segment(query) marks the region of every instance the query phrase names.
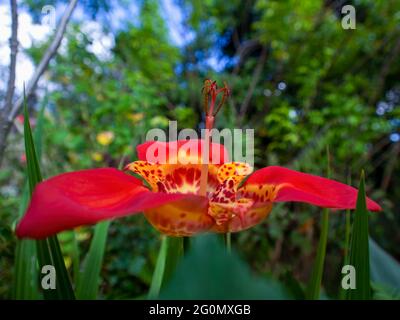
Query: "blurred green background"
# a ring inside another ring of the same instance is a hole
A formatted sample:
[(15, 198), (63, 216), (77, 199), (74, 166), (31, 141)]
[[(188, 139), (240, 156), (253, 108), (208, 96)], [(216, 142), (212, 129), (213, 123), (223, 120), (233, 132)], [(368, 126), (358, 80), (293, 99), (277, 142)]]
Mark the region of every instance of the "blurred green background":
[[(51, 62), (34, 95), (28, 99), (33, 124), (40, 109), (45, 105), (42, 150), (42, 172), (45, 177), (72, 170), (109, 166), (117, 167), (121, 163), (135, 160), (135, 146), (144, 141), (145, 133), (152, 128), (167, 128), (168, 120), (177, 120), (179, 128), (200, 129), (203, 125), (201, 90), (204, 78), (214, 79), (231, 87), (232, 96), (218, 117), (216, 126), (220, 128), (255, 128), (255, 167), (279, 165), (319, 175), (326, 175), (326, 145), (330, 147), (332, 178), (358, 186), (361, 168), (366, 171), (367, 194), (383, 207), (383, 212), (370, 215), (370, 232), (373, 238), (394, 257), (400, 260), (400, 165), (400, 2), (395, 0), (364, 0), (342, 1), (327, 0), (279, 1), (161, 0), (124, 1), (86, 0), (78, 3), (57, 56)], [(252, 229), (232, 236), (233, 245), (258, 274), (271, 274), (279, 280), (291, 274), (303, 284), (309, 278), (319, 236), (320, 209), (304, 204), (276, 205), (269, 219)], [(156, 260), (160, 235), (139, 215), (113, 221), (110, 227), (102, 273), (101, 297), (110, 299), (140, 297), (146, 294)], [(0, 298), (10, 297), (16, 240), (13, 233), (24, 182), (25, 166), (21, 117), (17, 117), (10, 135), (0, 174)], [(343, 212), (332, 212), (331, 217), (324, 282), (326, 293), (336, 295), (339, 286), (345, 239)], [(72, 242), (70, 232), (60, 235), (68, 266), (72, 269), (73, 261), (87, 252), (94, 228), (86, 227), (78, 230), (78, 247)], [(40, 24), (42, 6), (52, 4), (60, 15), (67, 2), (44, 0), (19, 1), (20, 9), (35, 24)], [(39, 39), (33, 37), (31, 43), (20, 50), (27, 60), (37, 65), (50, 40), (50, 36)], [(341, 9), (346, 3), (356, 7), (356, 30), (343, 30)], [(0, 65), (1, 88), (5, 89), (7, 64)], [(1, 4), (3, 14), (9, 15), (9, 4)], [(19, 95), (22, 87), (20, 82), (17, 88)], [(1, 45), (8, 44), (5, 37)]]

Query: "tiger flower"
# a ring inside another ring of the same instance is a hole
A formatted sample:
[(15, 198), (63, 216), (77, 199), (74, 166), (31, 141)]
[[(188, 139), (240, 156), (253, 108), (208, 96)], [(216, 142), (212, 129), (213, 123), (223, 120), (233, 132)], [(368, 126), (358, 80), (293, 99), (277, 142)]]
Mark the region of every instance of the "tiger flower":
[[(216, 143), (209, 143), (209, 162), (203, 160), (204, 140), (180, 140), (171, 142), (150, 141), (137, 146), (138, 160), (127, 165), (124, 170), (109, 168), (91, 169), (61, 174), (39, 183), (36, 187), (26, 213), (16, 228), (16, 235), (21, 238), (44, 238), (62, 231), (84, 225), (94, 224), (100, 221), (117, 218), (142, 212), (149, 223), (162, 233), (171, 236), (191, 236), (205, 232), (225, 233), (246, 230), (262, 222), (270, 213), (274, 203), (291, 201), (307, 203), (321, 207), (336, 209), (354, 209), (356, 204), (357, 189), (333, 180), (277, 166), (266, 167), (255, 171), (248, 163), (229, 162), (227, 152), (224, 146)], [(148, 160), (149, 149), (166, 151), (166, 161), (161, 163)], [(207, 182), (205, 195), (201, 195), (200, 186), (203, 166), (207, 167)], [(369, 211), (380, 211), (382, 207), (367, 197), (367, 206)]]

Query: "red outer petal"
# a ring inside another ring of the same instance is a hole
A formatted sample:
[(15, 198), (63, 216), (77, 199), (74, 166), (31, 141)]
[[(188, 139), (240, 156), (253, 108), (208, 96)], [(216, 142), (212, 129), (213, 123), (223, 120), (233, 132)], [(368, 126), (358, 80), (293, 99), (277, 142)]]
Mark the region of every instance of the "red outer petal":
[(37, 185), (32, 197), (29, 207), (25, 215), (17, 227), (16, 233), (18, 237), (43, 238), (64, 230), (87, 224), (93, 224), (103, 220), (132, 214), (190, 197), (190, 195), (153, 193), (143, 186), (141, 181), (116, 169), (108, 168), (85, 170), (62, 174), (49, 179)]
[[(146, 156), (147, 149), (154, 144), (158, 145), (157, 149), (166, 151), (166, 157), (168, 160), (170, 156), (174, 156), (180, 148), (184, 146), (188, 148), (192, 145), (197, 145), (198, 155), (200, 155), (204, 145), (204, 140), (196, 139), (190, 140), (180, 140), (167, 142), (155, 141), (148, 141), (142, 144), (137, 146), (138, 160), (149, 161)], [(212, 143), (210, 149), (210, 153), (209, 158), (211, 163), (213, 152), (218, 152), (220, 156), (216, 159), (218, 160), (216, 164), (222, 164), (229, 161), (228, 153), (224, 145), (216, 143)]]
[[(244, 185), (259, 184), (268, 184), (275, 185), (278, 190), (274, 201), (279, 202), (292, 201), (303, 202), (323, 207), (339, 209), (354, 209), (356, 205), (357, 193), (357, 189), (333, 180), (288, 169), (283, 167), (273, 166), (258, 170), (251, 175)], [(378, 211), (382, 210), (380, 206), (371, 199), (367, 198), (367, 206), (369, 211)]]

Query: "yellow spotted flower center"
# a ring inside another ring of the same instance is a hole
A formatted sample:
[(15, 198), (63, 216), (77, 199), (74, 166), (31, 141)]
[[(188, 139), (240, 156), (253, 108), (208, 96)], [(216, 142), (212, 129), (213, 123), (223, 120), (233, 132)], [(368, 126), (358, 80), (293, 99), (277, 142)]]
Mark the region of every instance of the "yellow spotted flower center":
[[(241, 183), (254, 169), (246, 163), (232, 162), (219, 165), (208, 164), (208, 179), (207, 190), (208, 206), (205, 217), (200, 218), (189, 212), (181, 212), (172, 205), (162, 209), (169, 211), (169, 215), (153, 210), (145, 213), (150, 222), (161, 231), (170, 235), (190, 235), (191, 233), (188, 227), (213, 221), (209, 228), (213, 231), (220, 232), (228, 232), (239, 231), (258, 223), (267, 216), (271, 208), (271, 202), (277, 193), (271, 185), (253, 185), (241, 187)], [(127, 166), (126, 168), (142, 177), (148, 184), (153, 192), (168, 193), (199, 194), (201, 173), (201, 164), (156, 164), (145, 161), (135, 161)]]

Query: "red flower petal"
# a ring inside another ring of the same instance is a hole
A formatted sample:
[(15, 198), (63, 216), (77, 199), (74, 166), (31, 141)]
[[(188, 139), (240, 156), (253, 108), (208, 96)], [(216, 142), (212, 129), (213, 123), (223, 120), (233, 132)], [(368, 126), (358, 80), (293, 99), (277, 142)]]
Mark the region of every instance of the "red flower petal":
[[(357, 189), (336, 181), (309, 174), (307, 174), (281, 167), (276, 166), (272, 166), (258, 170), (248, 178), (244, 186), (259, 185), (270, 185), (275, 186), (276, 191), (275, 202), (294, 201), (307, 203), (323, 207), (339, 209), (354, 209), (356, 205), (357, 193)], [(380, 211), (381, 207), (375, 202), (367, 197), (367, 206), (369, 211)]]
[(167, 203), (181, 200), (191, 196), (190, 195), (153, 193), (143, 186), (141, 181), (116, 169), (108, 168), (78, 171), (62, 174), (49, 179), (37, 185), (27, 212), (19, 224), (16, 231), (18, 237), (43, 238), (64, 230), (87, 224), (93, 224), (102, 220), (133, 214), (157, 207)]
[[(204, 140), (193, 139), (191, 140), (180, 140), (168, 142), (153, 141), (149, 141), (137, 146), (137, 151), (139, 160), (147, 161), (151, 162), (168, 163), (176, 159), (177, 153), (185, 149), (188, 153), (194, 151), (195, 154), (191, 154), (192, 157), (196, 159), (201, 158), (202, 151), (204, 150)], [(224, 145), (216, 143), (212, 143), (210, 148), (209, 157), (209, 163), (216, 164), (222, 164), (228, 161), (229, 158), (228, 153)], [(162, 159), (161, 161), (152, 161), (151, 157)], [(165, 153), (163, 158), (160, 153)], [(191, 163), (201, 163), (196, 161)]]

